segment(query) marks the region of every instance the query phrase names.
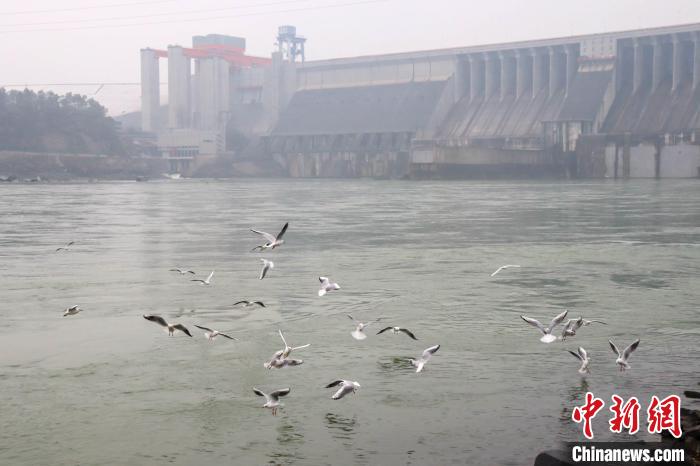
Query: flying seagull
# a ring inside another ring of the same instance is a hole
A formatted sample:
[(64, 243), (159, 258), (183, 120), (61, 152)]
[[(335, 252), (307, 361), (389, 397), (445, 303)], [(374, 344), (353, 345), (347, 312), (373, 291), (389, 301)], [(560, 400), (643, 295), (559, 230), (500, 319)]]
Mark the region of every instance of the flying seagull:
[(261, 307), (266, 307), (264, 303), (261, 301), (255, 301), (241, 300), (233, 304), (233, 306), (240, 305), (238, 304), (242, 304), (246, 307), (249, 307), (253, 305), (257, 305)]
[(357, 340), (363, 340), (367, 338), (367, 336), (364, 332), (364, 329), (372, 323), (377, 322), (382, 319), (381, 318), (371, 322), (364, 323), (357, 320), (351, 315), (347, 313), (347, 317), (351, 319), (357, 325), (355, 330), (351, 332), (351, 336)]
[(504, 265), (500, 267), (490, 275), (492, 277), (499, 273), (500, 272), (505, 269), (512, 268), (519, 268), (522, 266), (518, 265), (512, 265), (508, 264), (510, 265)]
[(221, 336), (230, 339), (235, 340), (239, 340), (236, 338), (212, 329), (205, 327), (197, 325), (194, 326), (196, 327), (205, 330), (205, 336), (208, 340), (213, 341), (217, 336)]
[(318, 277), (321, 284), (320, 288), (318, 292), (318, 296), (324, 296), (327, 292), (340, 289), (340, 286), (336, 283), (330, 282), (329, 278), (325, 277)]
[(428, 362), (432, 355), (438, 351), (441, 345), (435, 345), (424, 350), (420, 358), (414, 359), (409, 359), (409, 361), (413, 366), (417, 368), (416, 371), (417, 373), (423, 371), (424, 365)]
[(210, 285), (210, 282), (214, 274), (214, 271), (212, 271), (208, 276), (207, 278), (203, 280), (201, 279), (191, 279), (191, 281), (200, 283), (203, 285)]
[(568, 352), (581, 361), (581, 367), (577, 370), (582, 375), (590, 373), (588, 366), (590, 362), (586, 351), (583, 347), (579, 347), (577, 352), (572, 351), (568, 349)]
[(583, 326), (588, 326), (594, 323), (599, 323), (607, 325), (605, 322), (597, 320), (586, 320), (581, 316), (576, 319), (569, 319), (565, 324), (560, 338), (563, 342), (568, 336), (575, 336), (578, 329), (579, 329)]
[(268, 249), (273, 249), (278, 246), (281, 246), (284, 242), (282, 238), (286, 231), (288, 227), (289, 223), (287, 222), (282, 228), (280, 232), (275, 236), (265, 232), (251, 229), (251, 231), (264, 237), (267, 242), (252, 249), (252, 251), (258, 250), (262, 251)]
[(617, 354), (616, 364), (618, 365), (621, 372), (632, 367), (627, 362), (632, 352), (636, 350), (641, 340), (638, 339), (632, 343), (621, 352), (615, 344), (610, 339), (609, 342), (610, 346), (613, 352)]
[(261, 258), (262, 263), (263, 261), (263, 266), (260, 273), (259, 280), (262, 280), (267, 274), (269, 270), (274, 268), (274, 263), (271, 261), (266, 260)]
[(277, 368), (281, 368), (289, 366), (294, 366), (302, 364), (304, 360), (296, 359), (290, 359), (289, 356), (293, 350), (305, 348), (310, 346), (310, 344), (300, 345), (302, 346), (292, 347), (288, 345), (280, 329), (278, 332), (285, 346), (285, 348), (274, 353), (270, 361), (263, 364), (266, 369)]
[(182, 275), (188, 274), (195, 274), (195, 272), (191, 270), (186, 269), (174, 268), (173, 269), (169, 269), (169, 271), (175, 271)]
[(258, 389), (254, 387), (253, 390), (256, 395), (266, 397), (266, 403), (261, 407), (271, 409), (272, 415), (276, 416), (278, 407), (282, 406), (282, 403), (279, 402), (279, 398), (288, 395), (290, 391), (290, 388), (286, 388), (277, 390), (267, 394)]
[(160, 316), (156, 315), (143, 315), (143, 318), (150, 321), (158, 324), (166, 328), (170, 336), (172, 336), (176, 330), (179, 330), (191, 337), (193, 336), (188, 329), (184, 325), (180, 324), (169, 324), (165, 319)]
[(548, 327), (544, 327), (538, 320), (524, 316), (520, 316), (524, 321), (538, 328), (543, 334), (540, 341), (546, 343), (550, 343), (558, 339), (553, 335), (551, 333), (555, 327), (561, 323), (566, 317), (568, 310), (565, 311), (556, 316), (550, 323)]
[(64, 312), (63, 317), (74, 315), (75, 315), (82, 311), (83, 310), (79, 308), (78, 305), (74, 305), (74, 306), (67, 308)]
[(350, 393), (355, 393), (357, 389), (361, 387), (359, 383), (355, 381), (343, 380), (338, 379), (332, 382), (325, 386), (325, 388), (329, 388), (339, 386), (341, 387), (330, 397), (334, 400), (337, 400), (342, 398), (346, 395)]
[(303, 360), (301, 359), (286, 358), (280, 357), (273, 357), (271, 360), (263, 365), (267, 369), (273, 369), (271, 368), (280, 369), (286, 367), (291, 367), (303, 364)]
[(394, 327), (388, 326), (390, 327), (386, 327), (378, 332), (377, 331), (377, 335), (378, 335), (387, 331), (390, 330), (395, 334), (398, 334), (399, 332), (403, 332), (411, 338), (415, 340), (418, 340), (413, 333), (409, 330), (405, 328), (398, 327)]
[(56, 249), (55, 252), (58, 252), (62, 250), (69, 250), (69, 247), (73, 245), (74, 243), (74, 241), (70, 241), (63, 246)]

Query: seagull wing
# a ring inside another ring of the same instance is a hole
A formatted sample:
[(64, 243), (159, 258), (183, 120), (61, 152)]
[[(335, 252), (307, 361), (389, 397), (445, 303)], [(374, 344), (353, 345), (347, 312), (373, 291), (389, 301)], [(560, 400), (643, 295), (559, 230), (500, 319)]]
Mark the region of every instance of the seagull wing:
[(210, 333), (214, 331), (213, 330), (209, 328), (197, 325), (193, 325), (196, 327), (203, 330), (210, 332)]
[(354, 322), (358, 323), (358, 322), (352, 315), (348, 314), (346, 314), (348, 318), (349, 318)]
[(638, 338), (637, 340), (627, 347), (625, 349), (623, 352), (622, 356), (624, 360), (628, 359), (632, 352), (635, 351), (641, 341)]
[(251, 304), (257, 304), (261, 307), (266, 307), (264, 303), (261, 301), (255, 301)]
[(593, 323), (598, 323), (602, 324), (607, 325), (607, 323), (603, 321), (597, 320), (591, 320), (587, 322), (588, 324)]
[(551, 331), (565, 319), (568, 313), (568, 310), (565, 310), (554, 318), (550, 323), (549, 329)]
[(205, 281), (201, 279), (191, 279), (190, 281), (196, 282), (205, 283)]
[(586, 350), (582, 347), (579, 347), (578, 349), (578, 353), (580, 356), (582, 361), (588, 359)]
[(290, 347), (291, 350), (296, 350), (305, 348), (310, 346), (310, 344), (307, 344), (303, 345), (294, 347)]
[(263, 236), (268, 242), (273, 242), (277, 239), (275, 237), (270, 234), (266, 232), (251, 229), (251, 231), (258, 234)]
[(253, 387), (253, 391), (256, 395), (260, 396), (265, 397), (267, 398), (267, 394), (266, 394), (260, 390), (255, 387)]
[(507, 267), (503, 266), (502, 266), (500, 267), (495, 271), (491, 274), (491, 277), (495, 276), (497, 274), (502, 270)]
[(190, 332), (184, 325), (180, 324), (175, 324), (177, 325), (173, 325), (173, 328), (179, 330), (183, 332), (189, 336), (192, 337), (192, 335)]
[(343, 383), (339, 389), (332, 395), (332, 399), (337, 400), (342, 398), (353, 390), (353, 386), (344, 382)]
[(277, 390), (269, 394), (270, 398), (274, 400), (276, 400), (280, 397), (286, 396), (286, 395), (290, 393), (290, 388), (285, 388), (283, 389)]
[(233, 302), (233, 306), (240, 304), (247, 304), (245, 305), (249, 304), (249, 301), (245, 300), (240, 300), (242, 301), (238, 301), (234, 303)]
[(269, 269), (269, 265), (268, 263), (264, 263), (263, 267), (260, 273), (259, 280), (260, 280), (264, 279)]
[(281, 230), (276, 237), (276, 240), (278, 240), (282, 238), (286, 231), (288, 227), (289, 223), (287, 222), (282, 228)]
[(422, 358), (426, 361), (435, 353), (439, 350), (440, 346), (441, 345), (435, 345), (424, 350), (422, 354)]
[(328, 277), (324, 277), (320, 276), (319, 279), (320, 283), (325, 286), (329, 284), (329, 279)]
[(278, 329), (278, 332), (285, 346), (285, 348), (287, 348), (289, 347), (281, 331), (281, 330)]
[(208, 276), (206, 280), (204, 281), (209, 282), (213, 276), (215, 272), (216, 271), (212, 271)]
[(394, 327), (388, 326), (390, 327), (386, 327), (378, 332), (377, 331), (377, 335), (378, 335), (392, 329)]
[(406, 334), (410, 337), (415, 340), (418, 340), (413, 333), (409, 330), (404, 328), (401, 328), (398, 330)]
[(331, 388), (344, 383), (344, 380), (340, 379), (332, 382), (325, 386), (325, 388)]
[(520, 317), (526, 322), (533, 326), (537, 327), (543, 334), (547, 334), (544, 327), (538, 320), (521, 315)]
[(143, 315), (144, 319), (145, 319), (158, 324), (162, 326), (167, 327), (168, 325), (167, 321), (163, 318), (161, 316), (155, 315)]
[(610, 340), (609, 339), (609, 344), (613, 352), (617, 354), (619, 356), (621, 355), (620, 351), (616, 345)]
[(239, 340), (236, 338), (223, 333), (219, 333), (219, 335), (224, 337), (228, 339), (235, 340)]
[(573, 351), (569, 350), (567, 350), (568, 352), (578, 359), (582, 361), (583, 361), (583, 358), (577, 353)]

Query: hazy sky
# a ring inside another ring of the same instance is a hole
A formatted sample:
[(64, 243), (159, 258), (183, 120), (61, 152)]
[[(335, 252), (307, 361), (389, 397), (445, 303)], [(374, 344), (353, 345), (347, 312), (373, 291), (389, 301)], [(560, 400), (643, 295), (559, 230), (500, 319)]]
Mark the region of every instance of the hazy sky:
[[(314, 59), (461, 46), (700, 22), (700, 0), (592, 0), (580, 1), (558, 0), (324, 0), (115, 0), (2, 0), (0, 4), (0, 85), (30, 83), (139, 82), (139, 49), (145, 47), (164, 48), (169, 44), (191, 45), (191, 35), (214, 33), (237, 35), (247, 38), (248, 54), (270, 56), (278, 25), (295, 24), (299, 33), (307, 37), (307, 59)], [(139, 86), (107, 86), (94, 95), (115, 114), (139, 109)], [(57, 92), (71, 91), (89, 94), (98, 91), (98, 86), (50, 87)]]

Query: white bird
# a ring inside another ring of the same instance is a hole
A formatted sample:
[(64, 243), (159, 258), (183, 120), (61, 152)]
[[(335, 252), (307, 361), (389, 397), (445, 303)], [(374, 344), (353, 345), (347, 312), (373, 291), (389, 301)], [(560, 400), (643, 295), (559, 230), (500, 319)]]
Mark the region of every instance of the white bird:
[(74, 315), (75, 315), (82, 311), (83, 310), (79, 308), (78, 305), (74, 305), (74, 306), (67, 308), (64, 312), (63, 317)]
[(543, 326), (538, 320), (524, 316), (520, 316), (524, 321), (538, 328), (543, 334), (540, 341), (546, 343), (550, 343), (558, 339), (553, 335), (551, 333), (555, 327), (561, 323), (565, 318), (568, 313), (568, 310), (565, 311), (556, 316), (550, 323), (548, 327)]
[(361, 387), (359, 383), (355, 381), (343, 380), (338, 379), (332, 382), (325, 386), (325, 388), (330, 388), (335, 387), (340, 385), (340, 387), (331, 397), (334, 401), (342, 398), (346, 395), (350, 393), (354, 393)]
[(288, 345), (280, 329), (278, 331), (280, 336), (285, 346), (285, 348), (274, 353), (270, 361), (264, 364), (264, 367), (268, 369), (273, 368), (281, 368), (289, 366), (293, 366), (302, 364), (304, 360), (299, 360), (289, 359), (289, 356), (293, 350), (302, 349), (310, 346), (310, 344), (300, 345), (302, 346), (292, 347)]
[(583, 375), (591, 372), (588, 368), (590, 361), (586, 351), (583, 347), (579, 347), (577, 352), (572, 351), (568, 350), (571, 354), (581, 361), (581, 366), (578, 370), (578, 372)]
[(301, 359), (286, 358), (280, 357), (273, 357), (269, 362), (265, 362), (263, 366), (267, 369), (273, 369), (271, 368), (280, 369), (286, 367), (291, 367), (303, 364), (303, 360)]
[(194, 326), (196, 327), (205, 330), (205, 336), (208, 340), (213, 341), (217, 336), (221, 336), (227, 338), (227, 339), (238, 340), (237, 338), (228, 335), (212, 329), (205, 327), (197, 325)]
[(422, 371), (426, 363), (430, 360), (431, 356), (439, 350), (440, 345), (435, 345), (424, 350), (420, 358), (414, 359), (409, 359), (409, 361), (413, 366), (417, 368), (416, 371), (418, 373)]
[(261, 307), (266, 307), (264, 303), (261, 301), (254, 301), (242, 300), (232, 304), (235, 306), (241, 304), (242, 304), (246, 307), (251, 307), (249, 306), (257, 305)]
[(340, 286), (336, 283), (330, 282), (329, 278), (325, 277), (319, 277), (319, 279), (321, 286), (318, 292), (318, 296), (324, 296), (327, 292), (340, 289)]
[(578, 329), (579, 329), (583, 326), (588, 326), (593, 323), (599, 323), (607, 325), (605, 322), (597, 320), (586, 320), (581, 316), (576, 319), (569, 319), (565, 324), (560, 338), (563, 342), (566, 338), (566, 337), (575, 336)]
[(281, 246), (284, 242), (282, 238), (286, 231), (288, 227), (289, 223), (287, 222), (282, 228), (280, 232), (275, 236), (265, 232), (252, 229), (250, 230), (253, 232), (263, 236), (267, 241), (265, 244), (257, 246), (251, 250), (254, 251), (259, 249), (260, 250), (273, 249), (278, 246)]
[(62, 250), (68, 250), (70, 249), (68, 248), (74, 244), (74, 241), (70, 241), (63, 246), (56, 249), (55, 251), (58, 252)]
[(195, 274), (195, 272), (191, 270), (187, 269), (173, 268), (174, 269), (169, 269), (169, 271), (175, 271), (182, 275), (188, 274)]
[(357, 340), (363, 340), (367, 338), (367, 336), (364, 332), (364, 329), (374, 322), (380, 322), (381, 318), (371, 322), (364, 323), (357, 320), (351, 315), (347, 314), (348, 317), (356, 323), (356, 329), (351, 332), (351, 336)]
[(411, 338), (415, 340), (418, 340), (413, 333), (409, 330), (405, 328), (399, 327), (394, 327), (388, 326), (390, 327), (386, 327), (378, 332), (377, 331), (377, 335), (381, 334), (389, 330), (391, 330), (393, 334), (398, 334), (399, 332), (403, 332)]
[(628, 360), (632, 352), (636, 350), (641, 340), (638, 339), (632, 343), (621, 352), (614, 343), (610, 339), (609, 342), (610, 346), (613, 352), (617, 354), (616, 364), (618, 365), (621, 372), (632, 367), (628, 364)]
[(508, 264), (510, 265), (504, 265), (500, 267), (490, 275), (492, 277), (499, 273), (500, 272), (505, 269), (512, 268), (519, 268), (522, 266), (518, 265), (512, 265)]
[(160, 316), (156, 315), (143, 315), (143, 318), (150, 321), (158, 324), (166, 328), (169, 335), (172, 336), (176, 330), (179, 330), (191, 337), (193, 336), (188, 329), (184, 325), (180, 324), (169, 324), (165, 319)]
[(279, 402), (279, 398), (285, 396), (290, 393), (290, 388), (286, 388), (277, 390), (267, 394), (258, 389), (254, 387), (253, 390), (256, 395), (266, 397), (266, 403), (261, 407), (271, 409), (272, 415), (276, 416), (278, 407), (284, 406)]
[(271, 261), (265, 260), (267, 259), (259, 259), (263, 262), (263, 266), (260, 273), (259, 280), (262, 280), (267, 274), (269, 270), (274, 268), (274, 263)]
[(212, 271), (208, 276), (207, 278), (203, 280), (201, 279), (191, 279), (191, 281), (196, 282), (198, 282), (203, 285), (210, 285), (211, 280), (215, 272), (216, 271)]

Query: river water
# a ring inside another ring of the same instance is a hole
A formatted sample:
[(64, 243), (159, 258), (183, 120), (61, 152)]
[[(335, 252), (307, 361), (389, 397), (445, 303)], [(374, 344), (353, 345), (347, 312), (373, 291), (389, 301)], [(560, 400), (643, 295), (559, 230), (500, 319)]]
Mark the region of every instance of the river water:
[[(700, 184), (697, 180), (618, 182), (447, 182), (299, 180), (182, 181), (137, 183), (0, 185), (0, 275), (3, 301), (0, 310), (0, 465), (240, 464), (364, 465), (532, 464), (537, 453), (562, 441), (582, 439), (581, 427), (569, 419), (588, 390), (608, 402), (612, 393), (639, 398), (644, 413), (650, 396), (675, 394), (697, 385), (700, 368)], [(584, 327), (571, 342), (540, 344), (537, 330), (521, 321), (520, 313), (547, 321), (565, 308), (574, 316), (604, 319), (609, 325)], [(420, 341), (389, 333), (375, 336), (379, 323), (369, 327), (366, 341), (354, 341), (347, 315), (412, 329)], [(262, 365), (280, 346), (279, 327), (292, 345), (312, 344), (294, 353), (305, 364), (280, 370), (265, 370)], [(250, 227), (276, 232), (286, 220), (291, 223), (282, 248), (262, 254), (249, 251), (258, 242)], [(292, 389), (277, 417), (260, 408), (264, 400), (252, 394), (253, 385), (267, 391), (288, 386)], [(617, 372), (607, 338), (623, 346), (642, 338), (627, 373)], [(192, 328), (195, 337), (170, 336), (140, 315), (154, 312)], [(323, 385), (338, 378), (358, 380), (362, 387), (357, 393), (335, 402)], [(406, 361), (434, 343), (443, 345), (421, 374), (416, 374)], [(584, 380), (577, 373), (578, 363), (565, 349), (587, 348), (593, 373)], [(217, 270), (208, 288), (167, 270), (187, 266), (202, 276)], [(631, 439), (626, 433), (612, 437), (607, 428), (609, 413), (601, 412), (593, 423), (596, 439)], [(227, 331), (240, 340), (207, 341), (194, 323)], [(343, 289), (318, 298), (318, 275), (331, 276)], [(233, 301), (262, 298), (267, 308), (232, 308)], [(259, 281), (260, 257), (275, 260), (268, 278)], [(86, 310), (77, 316), (62, 318), (62, 310), (76, 303)], [(521, 264), (492, 278), (489, 274), (502, 264)], [(75, 244), (69, 251), (53, 252), (71, 239)], [(641, 432), (636, 439), (654, 439)]]

